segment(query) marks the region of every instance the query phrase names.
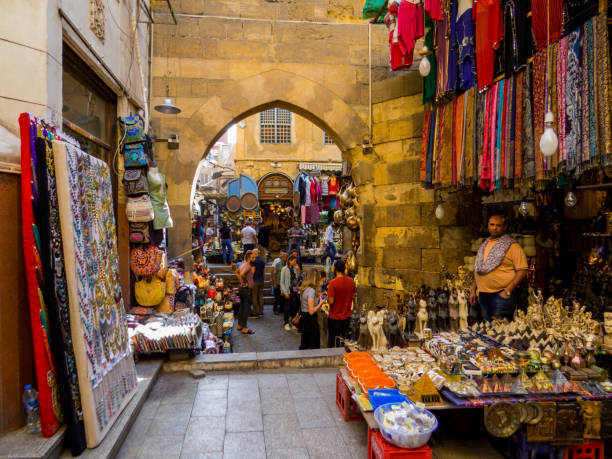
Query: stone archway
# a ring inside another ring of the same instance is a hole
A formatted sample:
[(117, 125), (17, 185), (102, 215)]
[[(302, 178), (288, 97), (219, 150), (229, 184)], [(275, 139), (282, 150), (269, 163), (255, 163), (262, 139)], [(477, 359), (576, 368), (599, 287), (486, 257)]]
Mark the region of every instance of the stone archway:
[(189, 118), (176, 126), (180, 141), (180, 150), (169, 150), (163, 144), (158, 147), (157, 160), (160, 169), (166, 176), (168, 187), (168, 200), (175, 226), (169, 232), (169, 257), (176, 257), (189, 251), (191, 247), (191, 206), (190, 199), (194, 173), (200, 160), (206, 157), (210, 149), (227, 128), (243, 119), (266, 109), (276, 107), (285, 108), (302, 116), (328, 133), (344, 153), (361, 144), (368, 130), (365, 120), (339, 96), (321, 84), (297, 74), (281, 70), (270, 70), (239, 81), (226, 81), (220, 85), (214, 96), (208, 98)]

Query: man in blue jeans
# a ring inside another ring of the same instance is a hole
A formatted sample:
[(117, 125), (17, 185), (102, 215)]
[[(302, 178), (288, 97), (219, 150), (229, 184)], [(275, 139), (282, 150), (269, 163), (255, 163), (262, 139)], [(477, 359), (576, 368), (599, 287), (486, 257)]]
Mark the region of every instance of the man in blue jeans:
[(222, 252), (222, 258), (224, 264), (231, 264), (233, 260), (233, 251), (231, 241), (231, 230), (228, 226), (226, 221), (223, 221), (221, 228), (219, 228), (219, 236), (221, 240)]
[(478, 292), (478, 301), (484, 321), (489, 321), (493, 318), (512, 320), (516, 305), (516, 294), (513, 293), (518, 284), (526, 277), (528, 268), (527, 260), (524, 251), (514, 239), (505, 234), (506, 228), (505, 217), (501, 215), (493, 215), (489, 218), (488, 225), (490, 236), (480, 247), (475, 260), (475, 274), (470, 296), (470, 305), (475, 306)]

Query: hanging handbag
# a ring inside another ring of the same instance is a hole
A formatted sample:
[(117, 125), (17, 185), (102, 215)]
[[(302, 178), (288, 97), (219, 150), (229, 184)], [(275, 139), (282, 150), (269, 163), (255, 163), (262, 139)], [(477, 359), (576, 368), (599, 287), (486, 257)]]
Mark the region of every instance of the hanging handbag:
[(136, 275), (141, 276), (151, 276), (158, 272), (160, 268), (162, 260), (163, 253), (159, 248), (152, 246), (147, 247), (137, 247), (133, 249), (130, 254), (130, 264), (132, 272)]
[(143, 279), (135, 283), (135, 297), (137, 302), (140, 306), (151, 307), (158, 306), (164, 300), (166, 293), (166, 283), (154, 277), (149, 279), (150, 278)]
[(148, 156), (145, 150), (145, 144), (142, 142), (139, 143), (129, 144), (123, 146), (124, 166), (126, 168), (140, 168), (149, 166)]
[(145, 138), (144, 125), (144, 121), (141, 117), (137, 115), (137, 116), (119, 117), (121, 133), (122, 142), (125, 144), (137, 142), (142, 142)]
[(124, 188), (126, 195), (136, 195), (148, 192), (148, 182), (146, 174), (144, 173), (144, 169), (125, 169), (123, 177), (123, 182)]
[(130, 232), (129, 233), (129, 242), (133, 244), (146, 244), (150, 242), (149, 227), (148, 223), (129, 223)]
[(154, 211), (149, 196), (146, 194), (135, 197), (128, 197), (126, 208), (127, 221), (132, 222), (146, 222), (154, 220)]

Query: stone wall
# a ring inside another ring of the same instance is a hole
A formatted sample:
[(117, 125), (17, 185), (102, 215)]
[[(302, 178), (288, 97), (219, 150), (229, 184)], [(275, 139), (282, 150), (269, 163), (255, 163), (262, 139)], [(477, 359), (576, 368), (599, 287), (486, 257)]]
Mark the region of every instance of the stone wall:
[(427, 190), (419, 182), (421, 139), (424, 112), (422, 104), (421, 79), (417, 71), (376, 83), (373, 89), (373, 145), (373, 153), (366, 154), (360, 149), (351, 150), (349, 157), (353, 165), (352, 176), (360, 192), (361, 244), (358, 253), (358, 300), (371, 306), (384, 303), (386, 294), (408, 291), (423, 284), (438, 286), (440, 281), (440, 270), (443, 264), (452, 272), (463, 262), (463, 257), (471, 253), (469, 242), (473, 233), (467, 219), (473, 212), (470, 198), (456, 193), (444, 193), (445, 217), (439, 221), (435, 216), (434, 190)]

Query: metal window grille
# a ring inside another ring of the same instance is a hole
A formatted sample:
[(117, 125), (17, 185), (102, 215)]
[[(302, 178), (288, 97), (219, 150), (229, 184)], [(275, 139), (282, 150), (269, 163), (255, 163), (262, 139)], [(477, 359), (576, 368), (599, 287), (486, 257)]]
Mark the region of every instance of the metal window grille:
[(324, 144), (327, 145), (334, 145), (334, 143), (331, 137), (325, 132), (324, 133)]
[(260, 113), (260, 143), (279, 144), (291, 144), (291, 133), (292, 115), (291, 111), (285, 109), (275, 108), (264, 111)]

